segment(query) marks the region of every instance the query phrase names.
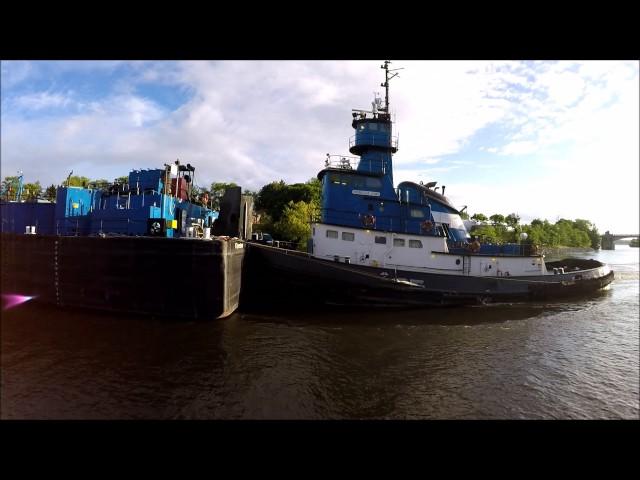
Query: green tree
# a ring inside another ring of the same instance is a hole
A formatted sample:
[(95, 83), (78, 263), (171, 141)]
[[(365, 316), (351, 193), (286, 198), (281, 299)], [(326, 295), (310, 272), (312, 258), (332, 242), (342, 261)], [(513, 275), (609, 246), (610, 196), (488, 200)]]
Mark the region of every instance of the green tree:
[(16, 199), (19, 183), (19, 176), (7, 176), (2, 183), (2, 196), (7, 200), (14, 200)]
[(532, 220), (530, 225), (533, 227), (536, 226), (541, 226), (543, 225), (543, 221), (539, 219), (535, 219), (533, 220)]
[(279, 220), (282, 213), (289, 200), (287, 198), (287, 186), (283, 180), (282, 180), (269, 183), (261, 188), (255, 201), (255, 206), (256, 210), (264, 211), (268, 215), (275, 221)]
[(581, 219), (575, 219), (574, 224), (575, 228), (584, 232), (587, 234), (590, 240), (591, 248), (595, 249), (599, 249), (601, 245), (601, 236), (596, 226), (587, 220)]
[(473, 235), (481, 238), (483, 242), (496, 244), (501, 243), (501, 234), (497, 231), (495, 226), (489, 225), (482, 225), (477, 227), (473, 231)]
[(504, 222), (509, 226), (514, 227), (514, 228), (519, 224), (520, 218), (516, 213), (511, 213), (504, 218)]
[(471, 216), (471, 220), (475, 220), (479, 222), (484, 222), (488, 221), (488, 219), (484, 214), (480, 213), (473, 213), (475, 214)]
[(288, 241), (294, 242), (299, 250), (306, 250), (307, 243), (311, 235), (311, 222), (319, 213), (319, 207), (316, 203), (302, 201), (296, 202), (290, 201), (285, 207), (280, 219), (273, 225), (274, 229), (274, 234), (281, 239)]
[(63, 185), (68, 186), (77, 186), (87, 188), (91, 180), (87, 177), (83, 176), (70, 176), (69, 178), (64, 180)]
[(44, 198), (52, 202), (56, 200), (56, 196), (57, 192), (56, 186), (52, 184), (46, 189), (44, 194)]
[(102, 189), (108, 187), (110, 183), (108, 180), (104, 179), (97, 179), (90, 182), (90, 186), (96, 189)]
[(24, 184), (23, 189), (23, 193), (22, 197), (26, 200), (35, 200), (41, 197), (42, 193), (42, 188), (38, 180), (34, 183), (28, 183)]
[(465, 211), (461, 211), (460, 214), (461, 219), (466, 220), (470, 219), (469, 218), (469, 214)]
[(493, 214), (495, 215), (491, 215), (489, 218), (493, 223), (495, 225), (499, 225), (504, 223), (505, 222), (505, 218), (503, 215), (497, 214)]
[(291, 202), (295, 203), (300, 202), (311, 203), (318, 206), (320, 205), (321, 189), (321, 183), (316, 177), (304, 183), (300, 183), (288, 185), (282, 180), (268, 184), (262, 187), (257, 196), (255, 202), (255, 209), (266, 213), (272, 218), (274, 222), (278, 222), (284, 212), (285, 207)]

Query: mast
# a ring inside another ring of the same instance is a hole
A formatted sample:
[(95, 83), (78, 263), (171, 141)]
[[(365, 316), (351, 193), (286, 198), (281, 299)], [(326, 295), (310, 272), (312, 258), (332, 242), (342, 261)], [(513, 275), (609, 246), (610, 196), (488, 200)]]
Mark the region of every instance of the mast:
[(399, 75), (397, 72), (392, 75), (390, 77), (388, 73), (398, 71), (404, 68), (401, 68), (389, 70), (388, 66), (392, 62), (388, 60), (384, 60), (384, 65), (381, 65), (381, 68), (385, 70), (385, 82), (380, 85), (385, 87), (385, 108), (381, 109), (388, 115), (390, 113), (389, 106), (389, 80)]

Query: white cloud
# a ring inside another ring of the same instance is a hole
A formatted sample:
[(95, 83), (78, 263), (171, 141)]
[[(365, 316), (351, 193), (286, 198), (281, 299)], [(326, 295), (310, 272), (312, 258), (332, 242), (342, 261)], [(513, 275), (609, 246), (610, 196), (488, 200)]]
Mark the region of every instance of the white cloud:
[(12, 100), (13, 104), (17, 107), (29, 110), (40, 110), (48, 108), (62, 108), (66, 107), (71, 103), (71, 99), (70, 95), (61, 93), (51, 93), (44, 91), (46, 92), (40, 92), (18, 96)]

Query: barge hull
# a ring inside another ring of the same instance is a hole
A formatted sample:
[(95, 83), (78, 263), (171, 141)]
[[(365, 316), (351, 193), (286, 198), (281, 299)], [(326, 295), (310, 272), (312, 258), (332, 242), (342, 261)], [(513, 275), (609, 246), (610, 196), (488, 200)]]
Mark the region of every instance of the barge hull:
[(30, 296), (37, 301), (62, 307), (74, 307), (182, 318), (207, 319), (226, 317), (235, 311), (239, 303), (242, 264), (244, 257), (244, 242), (236, 239), (214, 238), (210, 240), (120, 236), (94, 237), (2, 234), (0, 238), (2, 258), (2, 292)]

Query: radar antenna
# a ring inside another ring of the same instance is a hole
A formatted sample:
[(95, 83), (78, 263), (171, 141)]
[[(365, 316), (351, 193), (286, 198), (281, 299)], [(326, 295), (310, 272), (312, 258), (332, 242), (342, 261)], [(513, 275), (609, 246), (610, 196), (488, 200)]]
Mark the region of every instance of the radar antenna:
[(385, 87), (385, 108), (379, 108), (380, 111), (384, 111), (387, 115), (390, 112), (389, 107), (389, 80), (400, 75), (397, 73), (392, 74), (394, 75), (389, 76), (389, 72), (393, 72), (404, 69), (403, 68), (391, 69), (391, 71), (388, 67), (391, 61), (385, 60), (383, 66), (382, 64), (380, 68), (385, 69), (385, 82), (380, 85)]

